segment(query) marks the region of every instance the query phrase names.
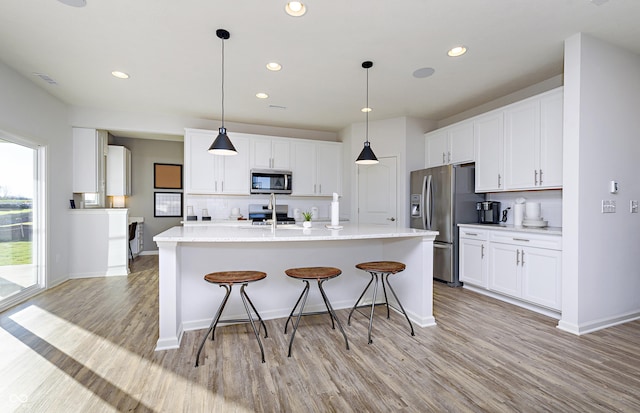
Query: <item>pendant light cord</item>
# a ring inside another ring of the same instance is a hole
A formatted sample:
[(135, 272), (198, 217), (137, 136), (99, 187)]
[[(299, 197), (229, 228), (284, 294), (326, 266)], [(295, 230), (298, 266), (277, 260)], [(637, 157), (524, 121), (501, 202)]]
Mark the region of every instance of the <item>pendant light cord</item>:
[(365, 132), (366, 138), (367, 143), (368, 141), (368, 132), (369, 114), (370, 110), (368, 102), (369, 96), (369, 68), (367, 68), (366, 71), (366, 109), (365, 107), (366, 115), (366, 134)]
[(221, 93), (222, 97), (222, 128), (224, 128), (224, 69), (225, 65), (224, 64), (224, 55), (225, 57), (224, 48), (224, 39), (222, 39), (222, 77), (221, 75), (222, 81)]

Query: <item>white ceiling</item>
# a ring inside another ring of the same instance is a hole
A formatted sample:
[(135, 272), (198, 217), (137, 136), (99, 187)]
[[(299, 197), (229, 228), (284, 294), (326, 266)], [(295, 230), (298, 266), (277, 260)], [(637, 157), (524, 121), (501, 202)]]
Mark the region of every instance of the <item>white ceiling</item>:
[[(207, 119), (221, 119), (221, 40), (214, 35), (217, 28), (226, 28), (232, 35), (225, 43), (225, 121), (335, 132), (365, 118), (366, 72), (360, 65), (365, 59), (375, 62), (369, 73), (370, 120), (407, 116), (440, 120), (562, 73), (564, 39), (581, 31), (640, 54), (640, 0), (307, 0), (308, 14), (297, 19), (284, 14), (285, 0), (87, 0), (86, 8), (69, 7), (56, 0), (1, 0), (0, 5), (0, 60), (71, 106)], [(468, 47), (467, 55), (450, 59), (446, 50), (461, 43)], [(433, 67), (436, 74), (427, 78), (414, 78), (411, 73), (422, 67)], [(265, 63), (275, 60), (284, 66), (280, 72), (267, 72)], [(130, 80), (120, 80), (111, 76), (112, 69), (130, 73)], [(32, 73), (44, 73), (58, 83), (51, 86)], [(254, 93), (267, 92), (271, 98), (259, 101)]]

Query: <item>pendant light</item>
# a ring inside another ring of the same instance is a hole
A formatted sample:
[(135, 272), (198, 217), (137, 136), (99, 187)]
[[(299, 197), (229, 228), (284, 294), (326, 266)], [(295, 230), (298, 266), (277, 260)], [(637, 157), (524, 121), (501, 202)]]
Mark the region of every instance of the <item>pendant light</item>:
[(230, 34), (227, 30), (221, 29), (216, 30), (216, 36), (222, 40), (222, 94), (221, 92), (222, 100), (222, 125), (219, 129), (219, 134), (209, 148), (208, 152), (215, 155), (237, 155), (237, 152), (235, 148), (227, 135), (224, 125), (224, 41), (230, 38)]
[(368, 138), (368, 115), (371, 110), (368, 103), (369, 93), (369, 70), (374, 64), (370, 61), (366, 61), (362, 63), (362, 67), (367, 70), (366, 97), (366, 106), (363, 110), (365, 111), (366, 115), (366, 129), (364, 147), (360, 154), (355, 162), (356, 164), (367, 165), (377, 164), (379, 162), (372, 150)]

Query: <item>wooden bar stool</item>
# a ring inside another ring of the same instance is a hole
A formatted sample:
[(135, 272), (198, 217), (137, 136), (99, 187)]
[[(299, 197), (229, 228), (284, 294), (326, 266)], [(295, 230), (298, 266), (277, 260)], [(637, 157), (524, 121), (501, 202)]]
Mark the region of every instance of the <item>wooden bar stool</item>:
[(195, 367), (198, 367), (200, 354), (206, 341), (207, 337), (211, 331), (211, 340), (214, 340), (215, 330), (223, 310), (227, 302), (234, 284), (241, 284), (240, 293), (248, 318), (246, 319), (225, 320), (223, 323), (243, 322), (250, 322), (259, 345), (261, 351), (262, 363), (265, 363), (264, 349), (260, 339), (259, 330), (260, 326), (256, 328), (249, 306), (256, 315), (261, 325), (265, 331), (265, 338), (268, 338), (267, 328), (260, 315), (246, 293), (245, 288), (248, 283), (257, 281), (266, 278), (267, 274), (263, 272), (255, 271), (228, 271), (224, 272), (216, 272), (205, 275), (204, 280), (210, 283), (216, 284), (226, 289), (226, 294), (212, 322), (199, 347), (196, 358)]
[[(399, 272), (404, 271), (406, 267), (403, 263), (391, 261), (376, 261), (356, 264), (356, 268), (369, 272), (371, 275), (371, 279), (367, 285), (351, 310), (348, 317), (348, 325), (350, 325), (350, 321), (352, 314), (356, 308), (364, 307), (368, 307), (369, 305), (358, 306), (363, 297), (375, 279), (371, 304), (371, 310), (369, 318), (368, 337), (368, 344), (372, 344), (371, 334), (374, 311), (375, 306), (384, 304), (387, 308), (387, 319), (390, 319), (389, 304), (386, 291), (385, 282), (389, 289), (393, 295), (399, 307), (399, 309), (405, 317), (411, 329), (411, 336), (415, 336), (412, 324), (407, 314), (397, 296), (389, 283), (388, 278), (391, 274), (395, 274)], [(378, 281), (379, 275), (382, 283), (385, 299), (385, 303), (376, 304)]]
[[(349, 346), (347, 338), (342, 326), (333, 309), (326, 295), (322, 286), (324, 282), (341, 274), (341, 270), (333, 267), (307, 267), (303, 268), (294, 268), (288, 269), (284, 272), (290, 277), (301, 280), (305, 283), (305, 287), (293, 308), (286, 322), (284, 332), (286, 335), (288, 325), (297, 307), (301, 303), (300, 309), (297, 315), (297, 319), (293, 328), (288, 351), (288, 357), (291, 357), (292, 347), (294, 339), (300, 320), (303, 315), (321, 314), (327, 313), (331, 316), (332, 329), (335, 329), (335, 324), (337, 324), (345, 340), (346, 348), (349, 351)], [(317, 280), (318, 286), (328, 312), (314, 312), (304, 313), (303, 311), (309, 291), (309, 280)]]

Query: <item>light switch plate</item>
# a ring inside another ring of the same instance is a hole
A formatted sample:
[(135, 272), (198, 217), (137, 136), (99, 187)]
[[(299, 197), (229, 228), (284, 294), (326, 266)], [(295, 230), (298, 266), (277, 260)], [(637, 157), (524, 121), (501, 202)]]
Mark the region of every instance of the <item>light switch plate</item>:
[(612, 200), (602, 200), (602, 213), (615, 213), (616, 211), (616, 201)]
[(638, 213), (638, 200), (631, 200), (630, 203), (630, 212), (633, 213)]

